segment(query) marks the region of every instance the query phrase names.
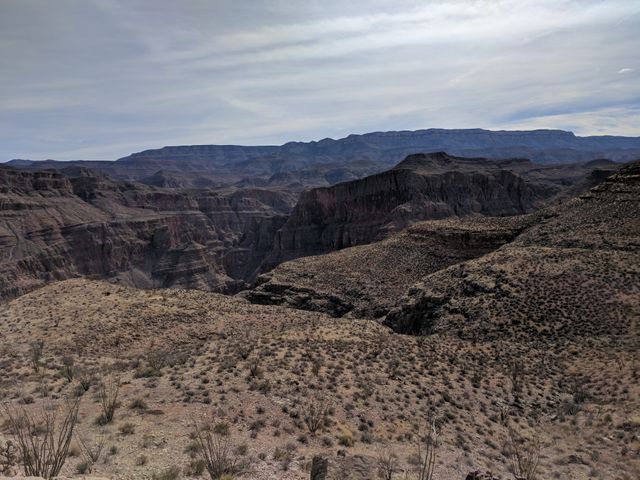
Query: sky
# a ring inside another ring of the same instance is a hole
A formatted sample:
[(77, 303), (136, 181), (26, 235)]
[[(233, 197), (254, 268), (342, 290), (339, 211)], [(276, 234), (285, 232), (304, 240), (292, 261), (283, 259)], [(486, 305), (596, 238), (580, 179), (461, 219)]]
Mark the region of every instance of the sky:
[(201, 144), (275, 144), (343, 137), (352, 133), (430, 128), (565, 129), (580, 135), (640, 135), (640, 0), (467, 0), (463, 1), (341, 0), (0, 0), (0, 162), (12, 159), (115, 159), (136, 151), (168, 145)]

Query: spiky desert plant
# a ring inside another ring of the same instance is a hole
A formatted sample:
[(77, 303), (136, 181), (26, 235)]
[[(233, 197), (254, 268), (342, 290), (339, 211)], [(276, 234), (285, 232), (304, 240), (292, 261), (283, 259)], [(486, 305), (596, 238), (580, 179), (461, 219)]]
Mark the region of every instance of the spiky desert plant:
[(314, 434), (324, 425), (329, 413), (329, 407), (327, 401), (323, 398), (311, 400), (303, 408), (303, 419), (310, 433)]
[(418, 435), (417, 446), (417, 455), (419, 460), (418, 467), (418, 480), (432, 480), (435, 468), (438, 443), (438, 432), (435, 419), (432, 417), (427, 420), (426, 435)]
[(533, 438), (527, 438), (517, 433), (511, 425), (508, 429), (509, 434), (508, 439), (508, 444), (509, 458), (513, 475), (515, 480), (534, 480), (539, 463), (541, 446), (538, 438), (534, 436)]
[[(80, 398), (66, 402), (65, 407), (55, 408), (43, 408), (40, 418), (36, 418), (23, 407), (16, 407), (8, 404), (3, 407), (3, 413), (7, 420), (10, 433), (16, 442), (25, 475), (51, 479), (58, 476), (66, 460), (75, 427), (77, 423)], [(64, 411), (62, 420), (58, 421), (60, 410)]]
[(229, 432), (214, 428), (209, 423), (200, 425), (194, 420), (192, 424), (193, 430), (192, 435), (197, 445), (197, 453), (204, 462), (206, 469), (212, 480), (218, 480), (227, 476), (233, 476), (241, 474), (245, 469), (245, 465), (238, 456), (234, 452), (234, 446)]
[(112, 422), (116, 410), (118, 406), (118, 398), (120, 386), (120, 379), (116, 376), (109, 376), (100, 383), (98, 391), (102, 410), (102, 415), (98, 422), (104, 425)]
[(83, 461), (86, 468), (86, 473), (92, 473), (93, 467), (99, 460), (105, 445), (106, 437), (104, 429), (101, 429), (99, 433), (92, 443), (87, 438), (76, 431), (75, 436), (77, 442), (79, 446)]

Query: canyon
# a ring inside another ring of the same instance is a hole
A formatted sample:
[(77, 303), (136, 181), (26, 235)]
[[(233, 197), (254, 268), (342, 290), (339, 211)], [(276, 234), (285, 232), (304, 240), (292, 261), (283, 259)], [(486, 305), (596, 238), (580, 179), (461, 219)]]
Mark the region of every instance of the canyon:
[(79, 276), (110, 279), (141, 288), (181, 287), (231, 293), (250, 287), (259, 275), (285, 261), (380, 240), (418, 221), (471, 215), (496, 216), (524, 214), (597, 184), (617, 169), (618, 163), (602, 160), (566, 165), (541, 165), (518, 159), (498, 160), (456, 157), (441, 153), (411, 155), (390, 170), (331, 186), (306, 189), (266, 186), (257, 181), (197, 188), (174, 185), (155, 186), (132, 180), (115, 180), (102, 171), (71, 163), (57, 170), (0, 166), (0, 259), (3, 273), (0, 283), (0, 295), (8, 299), (49, 282)]

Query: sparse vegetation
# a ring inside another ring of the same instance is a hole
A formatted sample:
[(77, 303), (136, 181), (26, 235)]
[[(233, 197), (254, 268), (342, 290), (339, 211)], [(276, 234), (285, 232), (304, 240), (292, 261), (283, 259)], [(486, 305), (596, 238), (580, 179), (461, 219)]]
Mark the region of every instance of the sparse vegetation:
[(83, 466), (82, 471), (78, 471), (78, 473), (92, 473), (93, 467), (99, 460), (102, 454), (105, 445), (106, 437), (104, 429), (101, 429), (95, 439), (91, 441), (76, 430), (75, 433), (75, 437), (80, 450), (83, 461), (81, 465)]
[(517, 433), (515, 429), (511, 425), (508, 429), (509, 435), (508, 434), (509, 442), (508, 449), (512, 472), (515, 480), (534, 480), (539, 465), (541, 445), (537, 437), (531, 438), (527, 438)]
[(329, 407), (325, 398), (315, 399), (310, 401), (305, 404), (303, 412), (303, 419), (310, 433), (315, 434), (324, 425), (328, 418), (329, 411)]

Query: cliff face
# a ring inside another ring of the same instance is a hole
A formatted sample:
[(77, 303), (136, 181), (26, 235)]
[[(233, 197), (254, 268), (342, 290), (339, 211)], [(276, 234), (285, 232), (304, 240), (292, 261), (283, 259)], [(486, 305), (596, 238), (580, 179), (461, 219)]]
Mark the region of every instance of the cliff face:
[(521, 160), (493, 161), (485, 159), (462, 159), (442, 153), (412, 155), (392, 170), (354, 181), (308, 191), (303, 194), (288, 220), (276, 236), (273, 251), (267, 261), (275, 264), (298, 257), (317, 254), (371, 242), (418, 221), (476, 214), (495, 216), (524, 214), (536, 210), (557, 196), (568, 187), (551, 181), (552, 174), (530, 174), (534, 167), (530, 162)]
[(292, 194), (254, 189), (221, 191), (205, 190), (165, 190), (132, 183), (115, 182), (94, 176), (67, 177), (55, 172), (26, 172), (0, 168), (0, 296), (16, 296), (47, 282), (76, 276), (117, 277), (127, 284), (144, 287), (167, 287), (176, 286), (221, 291), (233, 290), (252, 278), (263, 257), (270, 249), (275, 232), (284, 222), (294, 200)]

